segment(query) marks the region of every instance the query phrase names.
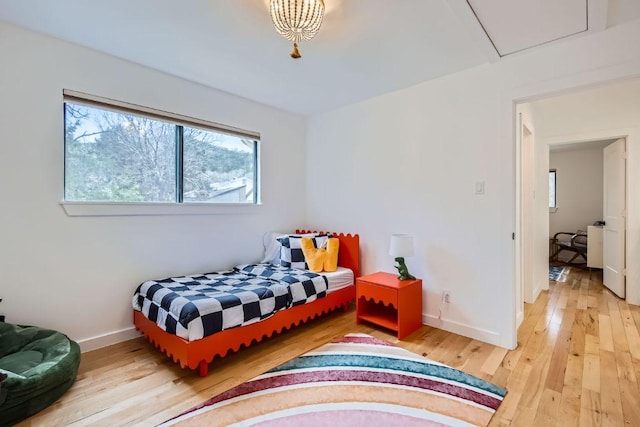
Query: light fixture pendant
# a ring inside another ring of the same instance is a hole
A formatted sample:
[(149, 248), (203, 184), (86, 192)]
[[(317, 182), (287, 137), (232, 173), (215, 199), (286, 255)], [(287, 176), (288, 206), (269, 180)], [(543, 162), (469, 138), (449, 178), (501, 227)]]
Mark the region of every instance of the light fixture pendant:
[(322, 23), (325, 8), (323, 0), (270, 0), (270, 12), (273, 23), (277, 32), (287, 39), (294, 42), (294, 46), (290, 55), (293, 58), (300, 58), (301, 55), (298, 49), (298, 43), (302, 40), (309, 40), (313, 38), (319, 30)]

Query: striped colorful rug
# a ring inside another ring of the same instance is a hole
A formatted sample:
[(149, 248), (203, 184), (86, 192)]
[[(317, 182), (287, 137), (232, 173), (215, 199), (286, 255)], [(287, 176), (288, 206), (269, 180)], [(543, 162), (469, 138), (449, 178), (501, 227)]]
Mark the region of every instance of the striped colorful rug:
[(267, 426), (271, 427), (326, 426), (340, 425), (345, 426), (486, 426), (505, 396), (506, 390), (471, 375), (425, 358), (364, 334), (349, 334), (277, 367), (213, 398), (166, 422), (161, 426)]

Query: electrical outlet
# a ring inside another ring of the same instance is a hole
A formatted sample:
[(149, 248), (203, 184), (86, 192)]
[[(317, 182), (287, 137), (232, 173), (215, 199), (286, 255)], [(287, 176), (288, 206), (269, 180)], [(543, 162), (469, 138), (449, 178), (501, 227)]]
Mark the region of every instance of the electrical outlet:
[(446, 303), (450, 303), (450, 291), (447, 289), (443, 289), (442, 292), (442, 302)]

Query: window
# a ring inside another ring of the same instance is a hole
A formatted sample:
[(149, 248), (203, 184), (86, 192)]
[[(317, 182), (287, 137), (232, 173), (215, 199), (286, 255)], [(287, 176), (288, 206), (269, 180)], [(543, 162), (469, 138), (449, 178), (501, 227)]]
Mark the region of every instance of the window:
[(553, 169), (549, 171), (549, 207), (552, 212), (554, 212), (557, 210), (556, 177), (556, 171), (557, 170)]
[(172, 114), (89, 96), (82, 98), (65, 90), (65, 180), (64, 197), (66, 202), (129, 202), (152, 203), (217, 203), (258, 204), (258, 135)]

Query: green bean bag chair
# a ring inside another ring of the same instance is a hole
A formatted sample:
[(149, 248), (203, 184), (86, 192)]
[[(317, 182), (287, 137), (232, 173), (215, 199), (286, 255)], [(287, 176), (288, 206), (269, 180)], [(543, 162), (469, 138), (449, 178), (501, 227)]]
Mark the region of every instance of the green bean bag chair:
[(32, 326), (21, 326), (0, 322), (0, 379), (6, 376), (0, 383), (0, 426), (9, 426), (29, 417), (52, 404), (68, 390), (75, 380), (80, 361), (80, 350), (78, 344), (61, 333)]

